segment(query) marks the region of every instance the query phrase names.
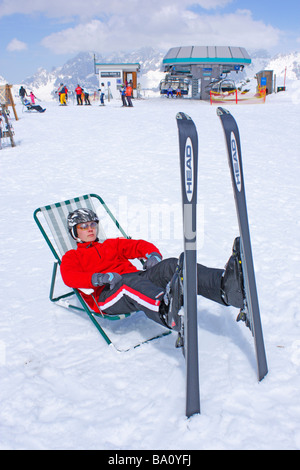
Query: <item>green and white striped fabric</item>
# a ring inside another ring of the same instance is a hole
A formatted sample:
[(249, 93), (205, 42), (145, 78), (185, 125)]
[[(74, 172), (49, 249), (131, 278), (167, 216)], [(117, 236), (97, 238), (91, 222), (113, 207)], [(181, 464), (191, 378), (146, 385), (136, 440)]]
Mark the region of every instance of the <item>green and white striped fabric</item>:
[[(43, 213), (61, 257), (68, 251), (72, 249), (76, 249), (76, 242), (70, 235), (67, 226), (67, 218), (69, 213), (79, 208), (87, 208), (92, 210), (97, 213), (97, 212), (93, 203), (93, 195), (86, 195), (67, 200), (62, 202), (56, 203), (42, 207), (39, 210)], [(98, 237), (100, 241), (104, 241), (107, 238), (100, 221), (99, 224), (99, 228)]]

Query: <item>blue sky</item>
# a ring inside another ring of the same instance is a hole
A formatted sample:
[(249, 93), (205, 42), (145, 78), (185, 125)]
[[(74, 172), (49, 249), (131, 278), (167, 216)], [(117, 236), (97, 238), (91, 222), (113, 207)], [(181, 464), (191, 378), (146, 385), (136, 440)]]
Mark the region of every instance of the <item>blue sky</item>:
[(81, 51), (91, 51), (104, 54), (122, 50), (133, 50), (145, 46), (150, 46), (164, 50), (176, 45), (223, 45), (242, 46), (248, 50), (257, 49), (265, 49), (273, 55), (279, 52), (300, 51), (300, 0), (286, 0), (280, 3), (269, 0), (152, 0), (84, 0), (69, 0), (65, 2), (54, 0), (0, 0), (0, 73), (9, 83), (18, 83), (36, 72), (40, 66), (48, 70), (61, 65)]

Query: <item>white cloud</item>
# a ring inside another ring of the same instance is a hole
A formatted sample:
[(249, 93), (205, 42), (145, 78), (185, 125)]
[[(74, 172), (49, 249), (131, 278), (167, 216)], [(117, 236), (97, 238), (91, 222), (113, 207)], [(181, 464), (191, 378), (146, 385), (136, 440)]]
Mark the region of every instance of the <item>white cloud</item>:
[[(2, 0), (0, 16), (18, 13), (28, 14), (39, 13), (54, 18), (67, 21), (73, 18), (72, 26), (47, 36), (41, 42), (44, 47), (56, 54), (72, 54), (82, 51), (91, 50), (102, 53), (120, 50), (131, 50), (146, 46), (151, 46), (164, 49), (178, 45), (227, 45), (242, 46), (250, 48), (272, 48), (278, 44), (282, 33), (277, 29), (260, 21), (254, 20), (250, 10), (238, 10), (234, 13), (228, 14), (222, 14), (222, 8), (234, 0), (150, 0), (127, 0), (123, 2), (119, 0), (87, 0), (83, 6), (82, 0), (71, 0), (67, 2), (56, 0)], [(205, 14), (196, 13), (195, 6), (204, 8)], [(195, 7), (192, 12), (191, 6)]]
[(11, 52), (16, 51), (22, 51), (27, 49), (27, 45), (26, 43), (19, 40), (15, 38), (11, 40), (7, 46), (7, 48), (6, 49)]
[(38, 13), (42, 13), (50, 17), (59, 18), (74, 16), (81, 18), (92, 18), (96, 16), (111, 15), (119, 14), (122, 11), (126, 11), (128, 15), (138, 12), (145, 14), (149, 14), (153, 11), (161, 8), (162, 4), (165, 6), (173, 6), (184, 9), (193, 5), (198, 5), (208, 10), (225, 6), (234, 0), (151, 0), (150, 4), (148, 0), (127, 0), (124, 2), (120, 0), (88, 0), (83, 4), (82, 0), (70, 0), (67, 2), (61, 2), (61, 0), (2, 0), (0, 17), (17, 13), (27, 14)]
[[(125, 50), (136, 49), (143, 46), (151, 46), (165, 49), (178, 45), (227, 45), (240, 46), (251, 48), (261, 48), (262, 43), (266, 49), (275, 46), (279, 41), (281, 34), (279, 30), (260, 21), (253, 20), (250, 10), (239, 10), (231, 14), (210, 14), (200, 15), (184, 9), (175, 2), (163, 1), (158, 7), (158, 1), (154, 0), (157, 4), (157, 8), (153, 8), (152, 2), (150, 9), (147, 1), (148, 11), (146, 17), (139, 8), (129, 15), (123, 13), (123, 10), (117, 14), (111, 15), (105, 20), (95, 19), (80, 24), (72, 28), (65, 29), (58, 33), (54, 33), (44, 38), (42, 44), (54, 53), (76, 53), (80, 51), (92, 50), (104, 53), (119, 50)], [(216, 0), (215, 4), (220, 3), (220, 0)]]

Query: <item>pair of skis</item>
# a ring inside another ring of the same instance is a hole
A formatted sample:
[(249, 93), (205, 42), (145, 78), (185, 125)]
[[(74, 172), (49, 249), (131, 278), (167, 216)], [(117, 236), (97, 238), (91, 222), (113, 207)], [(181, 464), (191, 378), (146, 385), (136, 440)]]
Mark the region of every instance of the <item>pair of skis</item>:
[[(183, 268), (184, 290), (184, 319), (183, 323), (184, 333), (184, 353), (186, 361), (186, 416), (189, 417), (200, 412), (199, 368), (198, 363), (197, 310), (197, 249), (196, 245), (197, 233), (196, 208), (197, 204), (198, 145), (198, 139), (196, 127), (192, 119), (184, 113), (180, 112), (176, 117), (178, 127), (183, 216), (184, 248), (184, 264)], [(218, 107), (217, 113), (221, 120), (224, 132), (234, 195), (240, 235), (241, 262), (244, 282), (245, 304), (240, 316), (249, 326), (253, 335), (257, 364), (258, 378), (259, 382), (264, 378), (268, 371), (264, 343), (257, 292), (255, 279), (245, 192), (239, 131), (235, 120), (229, 111)]]

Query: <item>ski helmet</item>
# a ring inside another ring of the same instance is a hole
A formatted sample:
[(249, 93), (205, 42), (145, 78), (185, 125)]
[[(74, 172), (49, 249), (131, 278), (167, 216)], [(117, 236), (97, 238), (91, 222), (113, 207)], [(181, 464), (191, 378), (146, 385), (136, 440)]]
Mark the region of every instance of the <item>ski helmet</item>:
[(68, 229), (72, 238), (78, 241), (78, 236), (76, 226), (81, 223), (90, 222), (94, 221), (98, 224), (99, 223), (99, 219), (96, 213), (89, 209), (85, 208), (81, 208), (69, 213), (68, 215), (67, 222)]

